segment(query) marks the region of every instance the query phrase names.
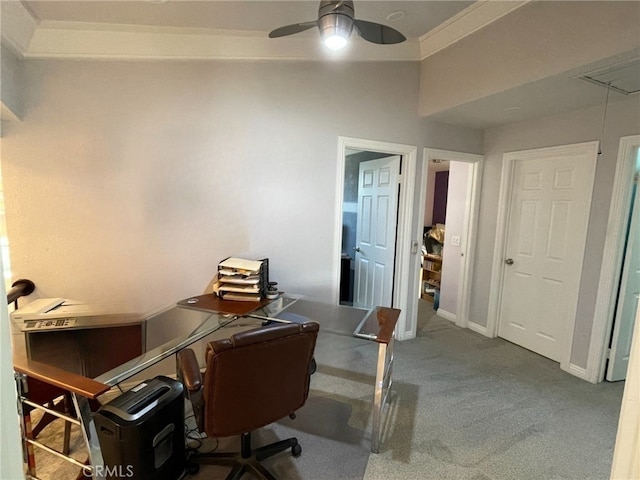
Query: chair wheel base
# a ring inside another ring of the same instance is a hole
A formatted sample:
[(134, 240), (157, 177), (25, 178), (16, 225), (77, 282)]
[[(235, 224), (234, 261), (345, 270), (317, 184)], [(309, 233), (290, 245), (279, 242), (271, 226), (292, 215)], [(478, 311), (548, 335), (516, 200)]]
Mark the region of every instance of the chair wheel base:
[(200, 469), (200, 465), (196, 463), (192, 462), (188, 462), (186, 465), (186, 471), (188, 475), (194, 475), (198, 473)]
[(254, 449), (251, 448), (251, 437), (249, 432), (241, 435), (241, 444), (242, 448), (240, 452), (214, 452), (201, 454), (196, 453), (191, 456), (187, 464), (187, 470), (190, 474), (191, 465), (194, 461), (199, 463), (229, 466), (233, 468), (226, 478), (226, 480), (239, 480), (245, 473), (249, 473), (259, 480), (277, 480), (260, 462), (280, 452), (290, 449), (293, 457), (298, 457), (302, 454), (302, 449), (296, 438), (290, 438)]
[(292, 453), (292, 456), (297, 458), (298, 457), (301, 455), (302, 451), (302, 449), (300, 445), (299, 444), (295, 444), (291, 449)]

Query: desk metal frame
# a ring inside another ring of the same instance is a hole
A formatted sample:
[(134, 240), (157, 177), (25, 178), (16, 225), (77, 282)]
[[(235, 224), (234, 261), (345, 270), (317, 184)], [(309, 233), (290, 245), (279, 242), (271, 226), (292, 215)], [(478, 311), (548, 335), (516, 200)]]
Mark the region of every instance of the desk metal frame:
[[(312, 321), (319, 321), (321, 328), (340, 334), (346, 334), (378, 343), (378, 350), (372, 410), (372, 431), (371, 452), (378, 453), (381, 445), (387, 408), (389, 404), (392, 384), (394, 335), (395, 326), (400, 312), (396, 309), (376, 307), (368, 311), (349, 307), (324, 304), (294, 296), (287, 295), (244, 316), (257, 319), (290, 323), (282, 313), (295, 304), (313, 312), (317, 309), (325, 309), (326, 316), (319, 312), (317, 316), (313, 313), (305, 318)], [(94, 383), (105, 386), (103, 392), (213, 333), (242, 317), (241, 315), (227, 315), (201, 309), (195, 304), (187, 306), (183, 305), (174, 307), (170, 311), (175, 310), (178, 315), (181, 309), (199, 310), (204, 318), (197, 328), (186, 335), (175, 339), (149, 351), (95, 378)], [(80, 426), (89, 454), (89, 465), (85, 465), (25, 436), (25, 452), (33, 454), (33, 446), (43, 448), (53, 454), (60, 456), (90, 472), (93, 478), (103, 478), (103, 470), (96, 467), (104, 464), (89, 404), (88, 398), (96, 398), (77, 391), (69, 387), (77, 414), (77, 418), (51, 411), (55, 415)], [(29, 401), (24, 390), (25, 383), (21, 373), (16, 376), (22, 404), (47, 411), (48, 409)], [(28, 478), (37, 479), (34, 467)], [(321, 321), (329, 316), (328, 324)]]
[(384, 422), (389, 411), (388, 406), (391, 400), (390, 395), (393, 382), (393, 373), (395, 330), (400, 311), (395, 309), (380, 307), (375, 307), (367, 313), (354, 332), (354, 336), (372, 340), (378, 342), (378, 349), (372, 418), (372, 444), (371, 449), (373, 453), (379, 453), (380, 446), (384, 430)]
[(389, 410), (388, 406), (390, 402), (390, 396), (392, 384), (393, 358), (394, 337), (392, 337), (388, 344), (383, 342), (378, 343), (378, 358), (377, 363), (373, 405), (372, 430), (372, 440), (371, 449), (373, 453), (379, 453), (380, 446), (384, 429), (383, 423)]
[[(64, 371), (52, 366), (14, 356), (14, 367), (18, 398), (18, 411), (21, 417), (23, 433), (23, 448), (26, 458), (27, 467), (26, 478), (38, 480), (33, 447), (40, 448), (82, 468), (85, 474), (91, 475), (95, 478), (102, 478), (101, 472), (96, 472), (94, 466), (103, 464), (102, 456), (95, 429), (93, 425), (88, 398), (94, 399), (108, 390), (108, 386), (82, 376)], [(88, 464), (81, 463), (62, 452), (56, 450), (34, 439), (31, 430), (30, 413), (24, 414), (25, 407), (35, 408), (61, 418), (66, 421), (80, 426), (88, 452)], [(76, 414), (75, 418), (45, 407), (28, 399), (27, 382), (27, 377), (49, 383), (69, 392)]]
[[(378, 343), (378, 349), (374, 393), (372, 405), (372, 428), (371, 451), (375, 453), (379, 453), (390, 403), (393, 372), (395, 328), (400, 312), (399, 310), (385, 307), (375, 307), (371, 310), (359, 309), (343, 306), (331, 306), (308, 300), (301, 297), (287, 295), (258, 310), (261, 314), (252, 313), (246, 316), (273, 321), (290, 322), (277, 317), (285, 312), (290, 312), (303, 303), (313, 308), (324, 310), (327, 315), (324, 319), (308, 316), (309, 320), (318, 321), (323, 329), (327, 329), (333, 333), (349, 335)], [(340, 313), (344, 314), (344, 323), (342, 319)], [(307, 313), (303, 307), (303, 315)], [(358, 323), (354, 328), (354, 321)]]

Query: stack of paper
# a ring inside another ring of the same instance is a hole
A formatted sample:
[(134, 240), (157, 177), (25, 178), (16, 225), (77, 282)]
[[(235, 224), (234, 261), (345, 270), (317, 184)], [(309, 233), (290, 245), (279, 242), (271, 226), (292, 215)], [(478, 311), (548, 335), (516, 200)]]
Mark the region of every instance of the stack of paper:
[(215, 294), (224, 299), (228, 300), (251, 301), (261, 301), (263, 294), (263, 276), (265, 272), (263, 270), (263, 261), (256, 261), (230, 257), (219, 263), (218, 268), (218, 277), (213, 287)]

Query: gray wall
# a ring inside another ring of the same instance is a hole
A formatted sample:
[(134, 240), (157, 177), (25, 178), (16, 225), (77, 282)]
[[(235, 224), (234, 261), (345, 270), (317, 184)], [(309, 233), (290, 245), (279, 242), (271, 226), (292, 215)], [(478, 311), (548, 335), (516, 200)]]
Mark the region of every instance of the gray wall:
[(435, 113), (532, 82), (568, 71), (639, 47), (640, 1), (536, 1), (528, 4), (471, 35), (425, 59), (422, 63), (420, 113), (424, 115)]
[[(419, 63), (187, 62), (31, 61), (25, 63), (25, 119), (6, 128), (2, 148), (7, 220), (14, 277), (34, 279), (39, 297), (61, 296), (92, 302), (113, 302), (143, 311), (205, 291), (219, 260), (231, 255), (270, 259), (271, 276), (283, 290), (327, 300), (338, 297), (333, 275), (338, 259), (333, 259), (336, 219), (337, 136), (345, 136), (413, 145), (473, 152), (482, 150), (482, 132), (431, 123), (417, 117)], [(414, 228), (414, 238), (421, 239), (421, 218)]]
[[(490, 283), (496, 230), (502, 156), (506, 152), (599, 140), (601, 136), (603, 113), (603, 106), (487, 130), (485, 137), (485, 157), (478, 231), (475, 269), (472, 281), (472, 292), (470, 316), (475, 323), (486, 326)], [(574, 347), (571, 357), (571, 363), (584, 368), (586, 364), (601, 264), (620, 137), (640, 133), (640, 97), (636, 95), (609, 105), (607, 112), (606, 123), (602, 146), (602, 154), (598, 157), (592, 204), (589, 221), (588, 233), (574, 336)]]
[(2, 43), (0, 49), (1, 70), (0, 91), (0, 97), (3, 105), (7, 108), (18, 118), (22, 118), (23, 114), (23, 95), (22, 88), (23, 74), (21, 62), (13, 52)]

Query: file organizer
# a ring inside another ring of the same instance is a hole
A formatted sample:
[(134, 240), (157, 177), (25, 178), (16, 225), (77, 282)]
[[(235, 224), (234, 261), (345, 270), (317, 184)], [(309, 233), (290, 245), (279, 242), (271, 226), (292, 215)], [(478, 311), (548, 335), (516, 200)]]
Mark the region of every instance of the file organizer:
[(268, 258), (260, 260), (249, 260), (233, 257), (229, 257), (218, 263), (218, 277), (217, 281), (214, 285), (214, 291), (220, 298), (225, 300), (246, 301), (259, 301), (264, 299), (268, 290), (269, 276), (269, 262)]

